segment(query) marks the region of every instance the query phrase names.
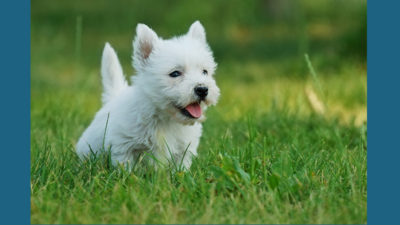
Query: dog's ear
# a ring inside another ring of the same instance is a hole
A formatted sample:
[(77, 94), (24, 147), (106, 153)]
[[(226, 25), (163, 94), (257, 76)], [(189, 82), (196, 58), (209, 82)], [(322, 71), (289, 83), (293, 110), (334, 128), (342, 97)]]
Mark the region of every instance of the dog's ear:
[(137, 61), (133, 63), (139, 63), (143, 65), (146, 61), (150, 55), (153, 50), (155, 45), (158, 40), (158, 37), (156, 33), (150, 28), (147, 25), (143, 24), (138, 24), (136, 28), (136, 37), (133, 43), (134, 53), (134, 60)]
[(188, 33), (188, 35), (192, 37), (193, 38), (197, 39), (201, 41), (206, 41), (206, 35), (205, 30), (201, 23), (199, 21), (195, 21), (190, 27)]

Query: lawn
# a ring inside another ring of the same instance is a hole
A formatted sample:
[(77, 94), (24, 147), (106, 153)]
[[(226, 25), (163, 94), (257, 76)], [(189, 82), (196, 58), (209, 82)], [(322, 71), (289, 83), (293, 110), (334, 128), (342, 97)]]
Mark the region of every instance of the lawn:
[[(31, 223), (297, 223), (367, 223), (367, 79), (366, 56), (366, 1), (280, 1), (274, 5), (273, 1), (223, 1), (204, 2), (144, 1), (110, 3), (103, 0), (92, 3), (88, 1), (58, 1), (43, 0), (32, 2), (31, 45)], [(169, 37), (186, 32), (190, 24), (198, 18), (206, 28), (209, 42), (218, 63), (216, 79), (222, 93), (218, 106), (208, 109), (197, 157), (189, 171), (158, 170), (154, 171), (139, 166), (131, 173), (111, 166), (107, 154), (81, 164), (75, 153), (75, 143), (100, 107), (101, 83), (99, 71), (101, 52), (105, 42), (109, 41), (116, 48), (127, 78), (134, 73), (131, 65), (132, 40), (137, 22), (148, 23), (160, 36)]]

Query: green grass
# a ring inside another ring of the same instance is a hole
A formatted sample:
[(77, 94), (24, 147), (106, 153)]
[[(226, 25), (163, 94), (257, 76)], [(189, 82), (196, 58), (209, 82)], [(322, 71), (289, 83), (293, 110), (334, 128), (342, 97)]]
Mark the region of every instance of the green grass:
[(74, 152), (73, 139), (68, 137), (69, 126), (79, 127), (79, 113), (64, 114), (64, 121), (54, 127), (59, 133), (47, 138), (34, 138), (41, 136), (33, 129), (32, 154), (32, 201), (31, 205), (32, 223), (228, 223), (366, 223), (366, 133), (365, 126), (358, 128), (343, 126), (338, 126), (336, 122), (328, 122), (317, 116), (303, 118), (272, 110), (271, 112), (255, 118), (251, 117), (233, 121), (226, 121), (215, 111), (210, 112), (199, 151), (199, 156), (195, 161), (190, 171), (176, 173), (169, 171), (145, 172), (139, 168), (131, 174), (110, 167), (107, 156), (83, 165), (79, 162)]
[[(130, 174), (111, 167), (106, 157), (80, 164), (73, 149), (77, 139), (100, 105), (99, 91), (84, 85), (56, 90), (49, 86), (49, 90), (32, 89), (31, 209), (31, 223), (321, 223), (366, 223), (366, 200), (367, 196), (366, 173), (366, 125), (356, 126), (342, 118), (341, 114), (333, 115), (315, 115), (309, 106), (302, 88), (312, 81), (272, 79), (258, 84), (236, 84), (237, 90), (230, 90), (236, 81), (220, 81), (222, 96), (219, 106), (209, 109), (199, 150), (199, 155), (189, 172), (154, 171), (146, 172), (139, 169)], [(326, 95), (332, 106), (345, 96), (356, 99), (357, 95), (346, 94), (346, 89), (357, 90), (361, 78), (351, 79), (345, 84), (340, 83), (341, 77), (335, 77), (321, 81), (324, 86), (328, 83), (333, 87), (341, 86), (341, 93), (335, 93), (338, 88), (332, 88)], [(349, 108), (345, 104), (338, 108), (357, 112), (356, 108)], [(364, 108), (363, 103), (351, 100), (354, 104)]]
[[(363, 14), (363, 5), (345, 1), (320, 1), (298, 0), (296, 6), (276, 16), (265, 14), (262, 1), (254, 1), (245, 5), (233, 0), (229, 8), (226, 1), (214, 1), (213, 7), (205, 3), (184, 3), (153, 6), (150, 1), (133, 2), (128, 7), (124, 1), (114, 4), (99, 0), (97, 5), (79, 1), (56, 2), (43, 0), (32, 3), (31, 130), (31, 223), (38, 223), (367, 223), (367, 190), (366, 65), (361, 46), (357, 45), (364, 29), (353, 19)], [(197, 158), (188, 172), (167, 170), (152, 171), (140, 166), (131, 173), (111, 166), (107, 154), (81, 164), (75, 153), (75, 143), (100, 107), (101, 85), (99, 72), (101, 51), (105, 41), (110, 41), (117, 51), (126, 74), (133, 74), (130, 65), (131, 41), (135, 24), (139, 21), (149, 23), (165, 37), (184, 32), (192, 21), (199, 18), (206, 27), (209, 41), (219, 65), (216, 78), (221, 91), (221, 98), (217, 106), (208, 110)], [(326, 109), (321, 114), (316, 110), (307, 90), (311, 90)], [(335, 10), (342, 3), (342, 10)]]

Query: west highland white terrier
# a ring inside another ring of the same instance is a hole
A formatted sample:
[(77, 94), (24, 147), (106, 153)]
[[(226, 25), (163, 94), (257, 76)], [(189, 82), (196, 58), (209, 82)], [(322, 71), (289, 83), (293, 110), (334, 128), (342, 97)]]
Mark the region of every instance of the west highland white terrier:
[(82, 160), (92, 153), (96, 154), (104, 150), (109, 150), (113, 164), (134, 165), (143, 153), (150, 153), (152, 157), (148, 157), (152, 165), (167, 165), (171, 162), (186, 169), (190, 167), (193, 156), (197, 156), (197, 149), (202, 132), (202, 123), (205, 118), (204, 113), (208, 107), (217, 103), (220, 92), (213, 77), (216, 67), (213, 55), (207, 43), (205, 31), (200, 22), (196, 21), (190, 27), (189, 31), (184, 35), (165, 40), (157, 36), (155, 32), (144, 24), (138, 24), (136, 30), (136, 37), (133, 43), (133, 66), (138, 74), (131, 77), (132, 85), (128, 85), (124, 77), (122, 69), (116, 54), (112, 47), (106, 42), (103, 52), (101, 66), (101, 71), (103, 87), (102, 100), (103, 105), (89, 126), (84, 132), (77, 144), (77, 153)]

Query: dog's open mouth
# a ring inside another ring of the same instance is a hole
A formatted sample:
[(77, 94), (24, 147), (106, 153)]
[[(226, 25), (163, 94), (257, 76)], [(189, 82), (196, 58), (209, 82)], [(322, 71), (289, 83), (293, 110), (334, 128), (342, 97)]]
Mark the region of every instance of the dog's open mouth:
[(199, 103), (197, 102), (193, 103), (192, 103), (183, 108), (180, 108), (181, 113), (186, 116), (190, 118), (196, 119), (200, 118), (202, 114), (202, 110)]

